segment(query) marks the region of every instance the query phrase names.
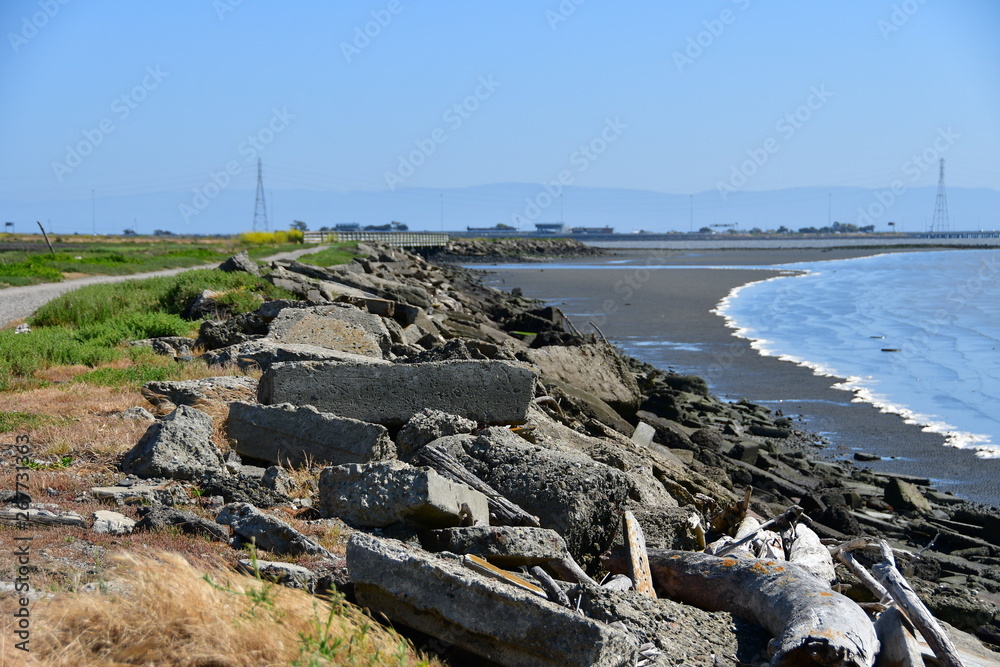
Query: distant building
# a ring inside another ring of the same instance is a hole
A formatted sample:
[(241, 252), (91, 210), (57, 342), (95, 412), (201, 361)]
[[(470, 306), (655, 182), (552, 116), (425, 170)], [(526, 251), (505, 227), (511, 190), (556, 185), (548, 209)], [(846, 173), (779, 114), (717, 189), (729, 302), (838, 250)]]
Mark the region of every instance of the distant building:
[(334, 228), (335, 231), (348, 232), (358, 231), (360, 227), (359, 223), (337, 223)]
[(537, 233), (546, 234), (562, 234), (567, 233), (567, 226), (563, 223), (536, 223), (535, 225)]
[(569, 230), (573, 234), (614, 234), (614, 227), (574, 227)]

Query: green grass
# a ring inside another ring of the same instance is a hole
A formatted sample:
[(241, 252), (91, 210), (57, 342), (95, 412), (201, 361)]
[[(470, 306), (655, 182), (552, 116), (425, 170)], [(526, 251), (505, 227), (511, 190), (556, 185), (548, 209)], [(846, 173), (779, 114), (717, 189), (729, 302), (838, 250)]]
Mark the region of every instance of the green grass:
[(96, 385), (121, 388), (126, 387), (138, 389), (149, 382), (177, 379), (180, 375), (180, 365), (176, 364), (172, 366), (152, 366), (140, 365), (124, 368), (101, 368), (90, 371), (74, 378), (75, 382), (85, 382)]
[(328, 248), (319, 252), (303, 255), (298, 261), (316, 266), (324, 267), (334, 265), (345, 264), (354, 259), (357, 255), (357, 242), (344, 242), (333, 244)]
[(39, 309), (29, 321), (33, 331), (26, 334), (15, 334), (13, 330), (0, 331), (0, 391), (12, 389), (19, 379), (31, 378), (36, 372), (55, 365), (80, 365), (95, 367), (130, 355), (137, 369), (100, 369), (84, 375), (84, 380), (99, 384), (127, 384), (138, 386), (149, 380), (168, 379), (174, 368), (162, 368), (142, 357), (152, 351), (123, 347), (126, 341), (163, 336), (188, 336), (196, 334), (199, 323), (186, 320), (180, 316), (190, 302), (206, 288), (224, 293), (220, 300), (228, 305), (234, 313), (253, 311), (265, 298), (291, 298), (291, 293), (272, 285), (262, 278), (239, 272), (227, 273), (214, 269), (197, 269), (175, 276), (131, 281), (110, 285), (90, 285), (60, 296)]
[(36, 429), (39, 427), (54, 423), (58, 421), (53, 417), (46, 415), (24, 412), (13, 411), (9, 412), (0, 411), (0, 433), (15, 432), (21, 433)]

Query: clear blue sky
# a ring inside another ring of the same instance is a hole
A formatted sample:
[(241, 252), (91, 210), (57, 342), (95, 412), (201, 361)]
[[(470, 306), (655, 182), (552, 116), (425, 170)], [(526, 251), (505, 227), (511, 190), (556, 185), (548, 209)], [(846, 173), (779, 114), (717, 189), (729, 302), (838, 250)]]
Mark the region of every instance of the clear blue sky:
[[(595, 0), (476, 2), (410, 0), (362, 2), (161, 1), (4, 0), (0, 6), (0, 155), (0, 199), (24, 201), (89, 200), (92, 188), (105, 197), (177, 192), (178, 202), (189, 201), (229, 164), (233, 173), (228, 189), (254, 188), (257, 154), (263, 159), (268, 190), (387, 191), (389, 186), (443, 189), (498, 183), (543, 183), (567, 171), (574, 185), (645, 189), (669, 194), (714, 191), (755, 154), (762, 161), (739, 187), (754, 191), (819, 186), (883, 187), (907, 175), (908, 158), (946, 146), (949, 186), (1000, 188), (1000, 4), (994, 0), (841, 0), (834, 2), (719, 0), (708, 2), (602, 2)], [(913, 178), (913, 186), (937, 182), (936, 164)], [(420, 166), (400, 169), (400, 156)], [(587, 144), (603, 153), (580, 153)]]

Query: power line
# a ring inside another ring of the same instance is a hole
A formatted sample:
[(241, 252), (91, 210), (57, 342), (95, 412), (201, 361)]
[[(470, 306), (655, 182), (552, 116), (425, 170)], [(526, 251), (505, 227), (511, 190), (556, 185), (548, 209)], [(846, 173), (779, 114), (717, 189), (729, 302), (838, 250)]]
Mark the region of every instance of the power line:
[(264, 231), (269, 231), (269, 225), (264, 194), (262, 175), (262, 163), (260, 158), (258, 158), (258, 170), (256, 197), (252, 229), (257, 232), (259, 225), (262, 225)]

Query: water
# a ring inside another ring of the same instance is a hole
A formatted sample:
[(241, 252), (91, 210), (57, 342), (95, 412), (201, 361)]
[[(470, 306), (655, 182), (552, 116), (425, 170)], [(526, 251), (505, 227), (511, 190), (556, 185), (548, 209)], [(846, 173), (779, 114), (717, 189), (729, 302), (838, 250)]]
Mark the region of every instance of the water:
[(946, 437), (946, 445), (971, 450), (980, 458), (1000, 458), (1000, 250), (971, 250), (958, 252), (926, 252), (880, 255), (862, 258), (781, 266), (806, 271), (802, 275), (778, 277), (737, 288), (719, 305), (717, 312), (762, 354), (788, 360), (808, 367), (818, 374), (844, 379), (834, 386), (855, 393), (853, 401), (864, 401)]

